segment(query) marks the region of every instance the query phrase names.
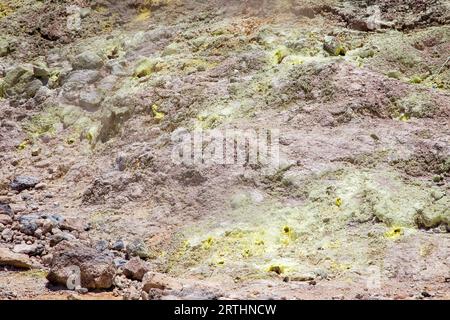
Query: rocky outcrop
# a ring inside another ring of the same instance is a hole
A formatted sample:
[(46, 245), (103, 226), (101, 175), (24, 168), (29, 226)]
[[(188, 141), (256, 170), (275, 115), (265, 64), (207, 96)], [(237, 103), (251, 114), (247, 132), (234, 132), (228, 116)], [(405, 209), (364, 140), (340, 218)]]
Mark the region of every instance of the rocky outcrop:
[(29, 257), (25, 254), (20, 253), (16, 253), (12, 251), (7, 248), (4, 248), (0, 247), (0, 265), (5, 266), (28, 269), (32, 268), (33, 264)]
[(56, 246), (53, 251), (53, 258), (51, 264), (51, 270), (46, 278), (53, 284), (66, 286), (70, 277), (73, 276), (74, 270), (79, 270), (79, 275), (80, 284), (83, 288), (92, 289), (109, 289), (113, 284), (113, 280), (116, 270), (111, 256), (103, 252), (99, 252), (94, 249), (76, 241), (71, 242), (63, 241)]

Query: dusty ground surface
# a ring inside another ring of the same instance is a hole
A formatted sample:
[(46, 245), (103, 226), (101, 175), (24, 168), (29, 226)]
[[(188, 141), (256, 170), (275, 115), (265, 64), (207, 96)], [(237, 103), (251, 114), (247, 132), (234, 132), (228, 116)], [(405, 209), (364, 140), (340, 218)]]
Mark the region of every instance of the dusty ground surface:
[[(101, 299), (105, 298), (158, 299), (450, 299), (450, 1), (382, 0), (374, 7), (372, 1), (282, 1), (86, 1), (0, 1), (0, 204), (11, 206), (13, 220), (0, 223), (0, 247), (9, 248), (22, 244), (43, 246), (32, 258), (35, 270), (0, 270), (0, 299)], [(139, 280), (120, 285), (118, 279), (111, 288), (79, 295), (53, 286), (46, 281), (56, 230), (24, 232), (22, 216), (54, 214), (84, 226), (80, 229), (67, 228), (74, 237), (125, 262), (133, 255), (140, 256), (151, 270), (182, 282), (182, 290), (154, 290), (142, 295)], [(209, 165), (175, 164), (172, 159), (174, 131), (204, 129), (279, 129), (281, 162), (252, 165)], [(38, 183), (19, 191), (10, 184), (18, 176), (36, 177)], [(124, 250), (113, 244), (123, 240)]]

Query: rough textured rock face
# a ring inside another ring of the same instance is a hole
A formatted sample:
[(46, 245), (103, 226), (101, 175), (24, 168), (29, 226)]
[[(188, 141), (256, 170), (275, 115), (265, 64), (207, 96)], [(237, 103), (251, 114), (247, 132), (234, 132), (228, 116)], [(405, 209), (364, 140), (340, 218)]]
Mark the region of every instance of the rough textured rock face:
[(8, 216), (12, 216), (13, 214), (13, 212), (10, 205), (6, 204), (0, 203), (0, 214), (6, 215)]
[(0, 265), (3, 266), (8, 266), (12, 267), (28, 269), (32, 268), (32, 263), (28, 256), (25, 254), (13, 252), (6, 248), (4, 248), (0, 247)]
[[(188, 0), (60, 1), (4, 0), (0, 2), (0, 232), (0, 244), (4, 255), (24, 258), (39, 270), (19, 271), (10, 265), (0, 271), (0, 298), (65, 297), (69, 294), (131, 299), (246, 299), (347, 298), (449, 299), (448, 283), (450, 266), (450, 51), (449, 2), (444, 0), (385, 0), (381, 1), (321, 0)], [(254, 163), (244, 152), (257, 146), (257, 141), (238, 141), (262, 133), (280, 150), (277, 160), (260, 154)], [(200, 157), (220, 148), (214, 134), (232, 133), (224, 148), (237, 153), (212, 165)], [(184, 137), (203, 131), (202, 143), (187, 143), (202, 152), (183, 149)], [(64, 290), (67, 280), (76, 281), (73, 267), (80, 268), (82, 284), (74, 292)], [(375, 273), (382, 286), (368, 289), (367, 283)], [(47, 289), (47, 276), (56, 285), (61, 291)]]
[(142, 280), (144, 276), (149, 270), (149, 268), (144, 261), (137, 257), (133, 258), (124, 265), (123, 272), (125, 276), (133, 280), (137, 280), (142, 281)]
[(142, 281), (143, 283), (143, 290), (148, 293), (153, 289), (164, 290), (170, 290), (179, 291), (183, 289), (183, 285), (175, 279), (160, 273), (149, 272), (145, 274), (145, 275)]
[(10, 186), (12, 190), (21, 191), (28, 189), (34, 188), (39, 182), (39, 179), (35, 177), (27, 176), (18, 176), (11, 182)]
[(66, 286), (76, 268), (80, 269), (80, 283), (83, 288), (92, 289), (109, 289), (112, 285), (114, 276), (116, 271), (111, 257), (104, 253), (99, 252), (78, 242), (73, 242), (63, 241), (56, 246), (52, 252), (53, 256), (52, 262), (50, 266), (51, 268), (47, 278), (50, 282), (56, 285)]

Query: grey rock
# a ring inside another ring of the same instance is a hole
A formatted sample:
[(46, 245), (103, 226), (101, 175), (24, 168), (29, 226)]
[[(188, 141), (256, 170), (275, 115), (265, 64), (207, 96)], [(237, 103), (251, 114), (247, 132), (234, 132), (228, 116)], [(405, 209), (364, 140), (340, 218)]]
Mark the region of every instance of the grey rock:
[(135, 300), (133, 301), (139, 300), (141, 295), (139, 290), (136, 288), (132, 286), (131, 287), (127, 289), (124, 293), (124, 300)]
[(10, 216), (11, 218), (14, 214), (13, 210), (12, 209), (9, 204), (0, 203), (0, 214), (4, 214)]
[(40, 216), (31, 214), (32, 215), (27, 215), (20, 217), (19, 221), (20, 223), (20, 231), (25, 234), (28, 235), (34, 235), (35, 231), (39, 228), (38, 220)]
[(34, 244), (29, 245), (27, 244), (21, 244), (14, 246), (14, 247), (12, 251), (16, 253), (19, 253), (33, 256), (42, 254), (44, 250), (44, 248), (42, 245)]
[(119, 289), (123, 290), (129, 287), (130, 285), (131, 280), (128, 279), (124, 276), (119, 274), (115, 276), (114, 281), (114, 286)]
[(5, 240), (7, 242), (11, 242), (13, 238), (14, 234), (13, 230), (9, 229), (11, 228), (7, 228), (3, 230), (1, 234), (1, 238)]
[(75, 236), (67, 232), (59, 232), (61, 233), (57, 233), (51, 236), (50, 241), (50, 246), (54, 247), (55, 246), (59, 244), (60, 242), (65, 241), (72, 241), (76, 240)]
[(117, 77), (113, 75), (109, 75), (101, 80), (97, 85), (97, 89), (101, 90), (105, 92), (109, 92), (113, 90), (118, 81), (118, 77)]
[(126, 169), (128, 160), (127, 161), (127, 157), (123, 154), (119, 154), (116, 159), (116, 166), (117, 170), (122, 171), (124, 171)]
[(14, 179), (10, 184), (11, 189), (14, 190), (19, 191), (19, 192), (27, 189), (31, 189), (35, 187), (40, 181), (38, 178), (31, 176), (18, 176), (14, 178)]
[(52, 97), (53, 93), (54, 92), (45, 86), (41, 86), (35, 94), (34, 97), (35, 101), (40, 104), (41, 103), (45, 102), (48, 99)]
[(79, 286), (75, 288), (75, 291), (80, 294), (84, 294), (88, 293), (89, 290), (86, 288), (84, 288), (80, 286)]
[(109, 245), (108, 241), (104, 240), (100, 240), (96, 242), (94, 247), (97, 251), (102, 252), (108, 250)]
[(289, 49), (296, 50), (298, 51), (303, 49), (308, 46), (306, 38), (302, 38), (300, 39), (288, 41), (285, 44)]
[(52, 213), (42, 213), (38, 216), (42, 219), (49, 220), (53, 225), (54, 226), (59, 226), (65, 222), (65, 220), (61, 215)]
[(123, 268), (128, 261), (124, 259), (120, 258), (115, 258), (114, 260), (114, 264), (116, 267), (117, 268)]
[(40, 213), (38, 214), (32, 214), (21, 216), (19, 220), (21, 233), (22, 232), (28, 235), (34, 235), (38, 228), (40, 228), (44, 234), (45, 233), (50, 232), (53, 228), (57, 228), (64, 222), (64, 218), (60, 214), (44, 213)]
[(126, 250), (127, 255), (130, 257), (134, 257), (136, 256), (145, 259), (149, 257), (149, 254), (148, 249), (145, 243), (141, 240), (137, 239), (127, 245)]
[(91, 52), (84, 52), (75, 57), (72, 63), (74, 69), (76, 70), (85, 69), (83, 70), (88, 69), (93, 70), (101, 68), (103, 65), (103, 61), (100, 56), (95, 53)]
[(100, 74), (98, 71), (92, 70), (76, 70), (78, 71), (71, 72), (63, 82), (66, 84), (77, 84), (81, 85), (90, 84), (96, 81), (100, 78)]
[(110, 66), (111, 74), (115, 76), (127, 76), (128, 74), (128, 73), (124, 65), (124, 63), (118, 62), (113, 62), (115, 63), (111, 63)]
[(25, 89), (25, 91), (26, 97), (31, 98), (35, 96), (39, 89), (43, 86), (42, 82), (38, 79), (35, 79), (28, 83)]
[(103, 100), (103, 95), (100, 91), (96, 90), (92, 90), (88, 91), (80, 92), (79, 101), (80, 106), (84, 108), (89, 110), (93, 110), (97, 109)]
[(3, 57), (9, 54), (10, 50), (10, 46), (9, 42), (5, 39), (0, 38), (0, 57)]
[(80, 16), (81, 18), (85, 18), (90, 15), (92, 11), (91, 8), (81, 8), (80, 11)]
[(125, 245), (123, 241), (122, 240), (118, 240), (116, 241), (115, 241), (113, 245), (112, 244), (111, 249), (117, 251), (121, 251), (125, 249)]

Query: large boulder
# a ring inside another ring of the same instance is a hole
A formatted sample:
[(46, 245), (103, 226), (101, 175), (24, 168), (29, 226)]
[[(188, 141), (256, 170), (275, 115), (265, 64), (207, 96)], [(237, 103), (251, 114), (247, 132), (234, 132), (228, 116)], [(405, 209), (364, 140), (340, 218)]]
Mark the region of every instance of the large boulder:
[(52, 284), (66, 286), (73, 275), (74, 270), (79, 270), (79, 278), (81, 286), (88, 289), (108, 289), (113, 285), (113, 281), (116, 271), (112, 256), (104, 252), (100, 252), (77, 241), (63, 241), (54, 247), (50, 271), (47, 278)]
[(12, 252), (10, 249), (6, 248), (1, 248), (0, 246), (0, 265), (4, 266), (8, 266), (18, 268), (22, 268), (27, 269), (32, 268), (33, 265), (32, 262), (28, 256), (24, 254)]

